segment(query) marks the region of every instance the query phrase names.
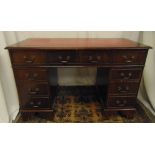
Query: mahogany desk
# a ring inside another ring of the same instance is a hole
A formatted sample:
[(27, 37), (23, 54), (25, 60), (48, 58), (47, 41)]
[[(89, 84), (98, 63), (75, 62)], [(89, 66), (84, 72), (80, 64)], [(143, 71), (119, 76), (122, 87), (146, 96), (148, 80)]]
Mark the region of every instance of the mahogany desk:
[(136, 109), (137, 99), (137, 95), (142, 74), (144, 66), (148, 51), (151, 47), (143, 45), (142, 44), (125, 39), (61, 39), (38, 38), (34, 39), (29, 39), (25, 40), (13, 45), (6, 47), (9, 51), (10, 56), (15, 77), (17, 88), (19, 96), (20, 106), (20, 112), (23, 114), (28, 114), (34, 112), (45, 112), (52, 113), (53, 102), (57, 92), (58, 82), (53, 87), (50, 85), (49, 76), (52, 76), (52, 68), (63, 67), (97, 67), (97, 76), (101, 75), (106, 74), (106, 82), (103, 86), (98, 84), (98, 79), (102, 79), (97, 78), (95, 86), (99, 97), (103, 99), (101, 105), (103, 105), (103, 111), (107, 113), (115, 111), (119, 111), (125, 113), (127, 117), (133, 117), (134, 112)]

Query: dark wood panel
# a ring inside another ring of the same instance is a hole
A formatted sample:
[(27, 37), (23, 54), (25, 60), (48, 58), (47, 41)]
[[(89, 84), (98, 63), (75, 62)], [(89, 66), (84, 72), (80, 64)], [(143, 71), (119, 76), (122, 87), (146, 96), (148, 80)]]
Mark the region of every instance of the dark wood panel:
[(13, 51), (15, 52), (11, 53), (12, 59), (12, 63), (18, 65), (35, 65), (44, 64), (48, 61), (46, 59), (47, 57), (45, 52), (38, 51), (38, 52), (32, 50), (28, 51), (24, 51), (26, 50), (22, 51), (18, 50), (19, 51)]
[(17, 83), (18, 85), (19, 93), (21, 97), (21, 98), (25, 98), (29, 95), (38, 96), (48, 96), (49, 94), (49, 86), (47, 82), (41, 82), (25, 81), (18, 81)]
[(79, 55), (78, 57), (76, 50), (66, 50), (68, 51), (62, 50), (55, 50), (52, 52), (48, 52), (47, 57), (47, 62), (50, 64), (57, 64), (61, 65), (59, 64), (63, 65), (76, 63), (80, 61), (79, 59)]
[(109, 96), (107, 102), (106, 106), (108, 107), (112, 107), (113, 109), (113, 107), (122, 108), (127, 107), (131, 107), (136, 104), (136, 97), (134, 96), (114, 96), (116, 97), (112, 96)]
[(146, 54), (147, 54), (144, 50), (143, 52), (141, 51), (136, 51), (132, 52), (134, 51), (128, 51), (128, 49), (125, 53), (125, 51), (120, 51), (118, 50), (117, 52), (113, 52), (112, 55), (112, 60), (113, 64), (126, 64), (130, 65), (135, 64), (144, 64), (146, 59)]
[(110, 64), (111, 62), (111, 56), (110, 52), (102, 50), (79, 50), (80, 54), (80, 61), (81, 63), (94, 65), (97, 64), (97, 65), (100, 64)]
[(110, 72), (110, 79), (113, 80), (121, 80), (119, 81), (124, 80), (138, 80), (138, 82), (141, 77), (142, 72), (143, 68), (119, 68), (117, 69), (112, 69)]
[(133, 94), (137, 94), (137, 93), (139, 86), (139, 82), (126, 82), (122, 83), (118, 82), (114, 82), (109, 84), (110, 85), (109, 88), (109, 94), (113, 94), (113, 95), (117, 94), (115, 95), (120, 95), (125, 94), (123, 95)]
[(17, 80), (31, 80), (38, 81), (42, 80), (43, 81), (47, 81), (48, 79), (48, 73), (47, 69), (44, 69), (40, 68), (42, 69), (34, 68), (31, 69), (27, 68), (21, 68), (19, 69), (20, 68), (14, 70), (15, 74)]
[(52, 107), (50, 103), (50, 99), (48, 98), (34, 98), (30, 96), (29, 96), (21, 106), (22, 106), (22, 109), (29, 109), (33, 110), (36, 109), (34, 110), (41, 109), (47, 109), (52, 108)]

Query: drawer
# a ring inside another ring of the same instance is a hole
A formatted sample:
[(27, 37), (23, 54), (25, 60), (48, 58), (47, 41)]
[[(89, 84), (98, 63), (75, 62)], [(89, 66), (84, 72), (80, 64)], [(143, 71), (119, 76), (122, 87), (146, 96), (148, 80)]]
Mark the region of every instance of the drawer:
[(121, 96), (117, 97), (109, 97), (107, 103), (107, 107), (115, 107), (113, 108), (117, 107), (120, 108), (123, 107), (121, 108), (125, 107), (129, 107), (133, 106), (136, 102), (136, 97), (126, 97)]
[(139, 80), (141, 78), (142, 70), (141, 68), (137, 69), (112, 69), (110, 72), (110, 79), (117, 80)]
[(110, 63), (110, 54), (109, 56), (108, 52), (103, 51), (101, 50), (102, 51), (96, 50), (90, 50), (88, 51), (84, 51), (82, 52), (81, 50), (80, 55), (80, 60), (82, 63), (93, 64), (105, 64)]
[(32, 109), (30, 110), (39, 109), (47, 109), (52, 108), (50, 106), (50, 102), (49, 98), (32, 98), (30, 97), (28, 98), (24, 101), (22, 102), (21, 107), (23, 109)]
[(42, 80), (48, 81), (46, 80), (48, 80), (48, 76), (47, 71), (46, 69), (40, 69), (35, 68), (31, 69), (16, 69), (14, 70), (16, 78), (16, 79), (21, 80), (36, 80), (34, 81), (39, 80), (37, 81)]
[(39, 82), (23, 81), (18, 81), (18, 85), (19, 93), (22, 98), (24, 97), (24, 98), (28, 96), (28, 95), (35, 96), (39, 96), (37, 95), (44, 96), (48, 96), (49, 94), (49, 86), (47, 82)]
[(138, 51), (140, 52), (136, 51), (130, 51), (132, 52), (128, 51), (117, 51), (119, 52), (115, 51), (117, 52), (112, 52), (112, 62), (115, 64), (144, 64), (145, 62), (146, 56), (146, 52)]
[(79, 62), (79, 58), (76, 51), (74, 50), (66, 50), (68, 51), (63, 50), (59, 50), (57, 51), (52, 51), (48, 53), (48, 63), (53, 64), (65, 65), (66, 64), (73, 64)]
[(45, 52), (35, 51), (14, 51), (12, 54), (12, 63), (18, 65), (29, 65), (36, 64), (34, 65), (45, 64), (46, 62), (46, 54)]
[(123, 82), (125, 83), (113, 82), (115, 83), (110, 83), (109, 86), (109, 93), (111, 94), (115, 94), (113, 95), (117, 94), (115, 95), (131, 94), (137, 94), (139, 86), (139, 83), (137, 82)]

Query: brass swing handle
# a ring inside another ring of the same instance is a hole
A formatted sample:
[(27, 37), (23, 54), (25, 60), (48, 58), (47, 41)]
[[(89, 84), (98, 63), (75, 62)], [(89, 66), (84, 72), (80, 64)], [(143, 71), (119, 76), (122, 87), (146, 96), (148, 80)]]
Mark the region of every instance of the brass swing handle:
[(121, 100), (116, 100), (116, 105), (122, 107), (120, 106), (125, 106), (127, 102), (126, 100), (120, 101)]
[(42, 103), (43, 102), (39, 101), (36, 103), (33, 101), (31, 101), (30, 104), (31, 105), (35, 108), (38, 108)]
[(121, 72), (120, 75), (123, 79), (130, 79), (132, 77), (132, 73), (130, 71), (126, 76), (125, 73)]
[(122, 93), (125, 93), (129, 91), (129, 87), (127, 86), (124, 88), (123, 88), (120, 86), (119, 85), (117, 90)]
[(29, 57), (25, 56), (23, 57), (26, 64), (27, 63), (33, 63), (36, 57), (34, 56)]
[(126, 63), (130, 63), (133, 62), (133, 61), (135, 58), (136, 57), (132, 55), (132, 56), (123, 55), (123, 59), (124, 58)]
[(88, 59), (91, 63), (97, 63), (101, 60), (101, 56), (96, 56), (96, 58), (93, 58), (93, 56), (89, 56)]
[(35, 80), (38, 76), (38, 74), (36, 73), (32, 73), (34, 74), (27, 73), (26, 76), (27, 79), (30, 80)]
[(39, 93), (40, 91), (40, 89), (39, 88), (35, 88), (33, 91), (30, 87), (29, 92), (30, 95), (35, 95)]
[(70, 60), (70, 56), (66, 56), (66, 58), (64, 58), (61, 56), (58, 57), (58, 58), (61, 64), (62, 63), (68, 63)]

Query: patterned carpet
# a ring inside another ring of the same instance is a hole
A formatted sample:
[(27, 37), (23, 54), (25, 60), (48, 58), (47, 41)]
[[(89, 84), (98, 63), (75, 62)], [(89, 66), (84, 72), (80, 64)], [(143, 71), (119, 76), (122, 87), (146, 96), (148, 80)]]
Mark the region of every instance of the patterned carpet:
[[(54, 113), (49, 115), (48, 118), (42, 114), (37, 113), (33, 113), (28, 121), (25, 122), (30, 123), (53, 123), (51, 122), (61, 123), (104, 123), (102, 122), (109, 123), (124, 123), (122, 122), (131, 123), (141, 123), (150, 122), (150, 121), (142, 109), (139, 109), (135, 114), (133, 119), (128, 119), (125, 117), (120, 113), (115, 113), (108, 116), (103, 114), (101, 106), (98, 100), (94, 94), (94, 89), (89, 89), (89, 91), (84, 89), (80, 89), (80, 94), (82, 94), (83, 95), (79, 95), (79, 89), (69, 89), (64, 88), (66, 89), (61, 88), (57, 97), (55, 100), (54, 109)], [(24, 122), (20, 117), (17, 122), (22, 123), (20, 122)]]

